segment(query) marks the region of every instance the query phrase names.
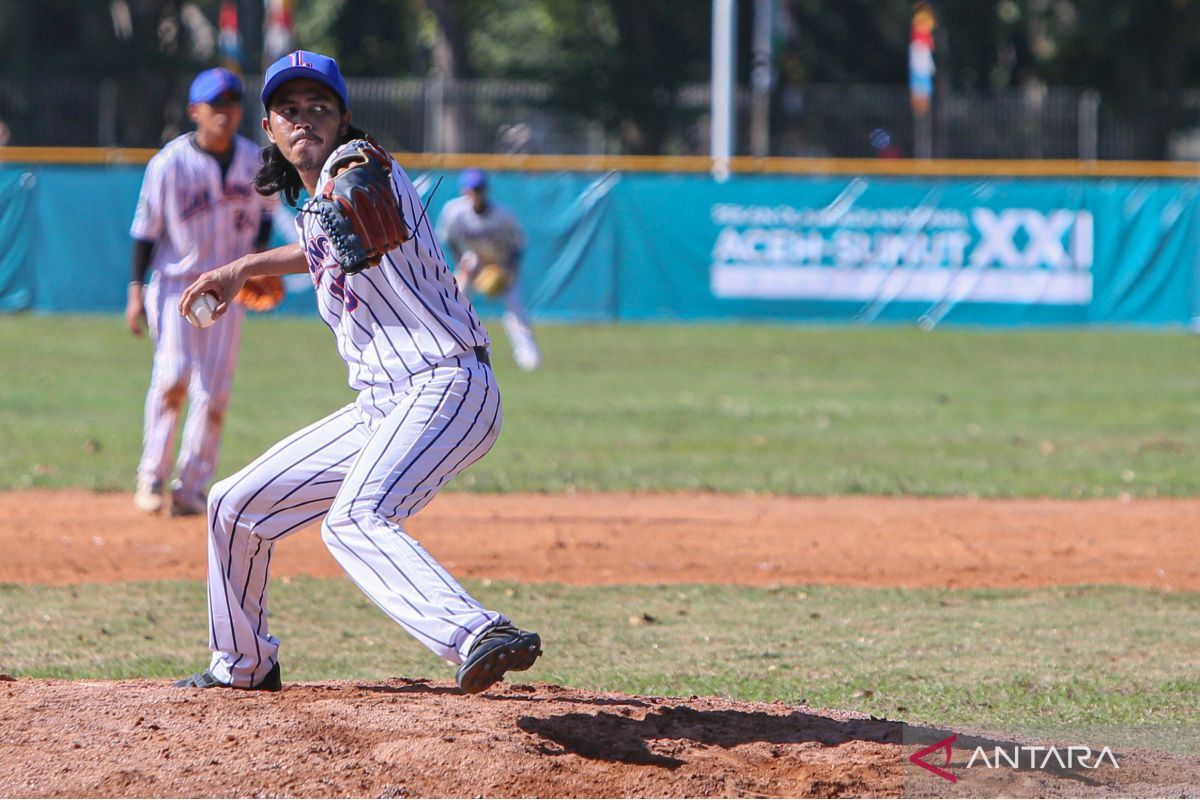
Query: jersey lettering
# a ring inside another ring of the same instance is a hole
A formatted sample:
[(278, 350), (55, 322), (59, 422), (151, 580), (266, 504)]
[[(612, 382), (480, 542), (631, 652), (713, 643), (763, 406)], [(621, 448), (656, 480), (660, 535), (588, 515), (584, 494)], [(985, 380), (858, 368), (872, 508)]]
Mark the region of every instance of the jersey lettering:
[(334, 266), (335, 260), (330, 249), (330, 243), (326, 234), (320, 232), (317, 236), (308, 238), (305, 251), (310, 272), (315, 280), (318, 280), (321, 272)]
[(180, 207), (179, 215), (181, 220), (186, 220), (194, 216), (209, 207), (211, 203), (208, 191), (203, 190), (186, 197)]
[(346, 275), (338, 270), (337, 275), (332, 279), (329, 286), (330, 292), (333, 296), (343, 301), (345, 311), (352, 312), (358, 307), (359, 301), (357, 297), (353, 292), (346, 284)]

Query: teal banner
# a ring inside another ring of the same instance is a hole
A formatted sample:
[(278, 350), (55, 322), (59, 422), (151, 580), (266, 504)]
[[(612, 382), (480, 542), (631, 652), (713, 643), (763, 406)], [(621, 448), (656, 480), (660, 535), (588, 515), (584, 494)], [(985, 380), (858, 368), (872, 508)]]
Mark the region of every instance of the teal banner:
[(142, 176), (141, 169), (65, 167), (38, 168), (35, 192), (36, 242), (33, 248), (35, 284), (34, 308), (41, 311), (62, 312), (124, 310), (130, 271), (132, 241), (129, 233)]
[[(734, 177), (722, 184), (702, 175), (613, 174), (582, 182), (578, 176), (496, 175), (492, 192), (525, 222), (531, 238), (521, 283), (528, 306), (537, 316), (572, 319), (681, 320), (768, 320), (913, 323), (928, 327), (944, 323), (999, 325), (1104, 323), (1187, 324), (1197, 313), (1197, 187), (1193, 182), (1161, 180), (938, 179)], [(449, 198), (434, 196), (431, 213)]]
[[(491, 181), (492, 196), (515, 212), (529, 239), (518, 289), (534, 318), (583, 321), (749, 320), (937, 325), (1189, 324), (1198, 314), (1198, 186), (1186, 180), (927, 178), (737, 176), (720, 183), (705, 175), (550, 173), (495, 173)], [(7, 260), (0, 261), (0, 310), (114, 311), (123, 307), (130, 246), (128, 234), (141, 168), (65, 167), (10, 169), (0, 181), (27, 182), (29, 189), (5, 192), (0, 222), (10, 234)], [(413, 173), (433, 221), (456, 192), (456, 173)], [(315, 312), (307, 276), (293, 276), (282, 313)], [(476, 299), (485, 316), (501, 313), (499, 303)], [(13, 280), (14, 269), (26, 269), (36, 280)], [(291, 235), (283, 214), (278, 242)]]
[(6, 244), (0, 254), (0, 312), (10, 312), (23, 310), (32, 306), (34, 295), (33, 281), (35, 277), (29, 267), (28, 256), (35, 234), (32, 228), (33, 215), (29, 213), (36, 177), (28, 171), (10, 168), (0, 171), (0, 240)]

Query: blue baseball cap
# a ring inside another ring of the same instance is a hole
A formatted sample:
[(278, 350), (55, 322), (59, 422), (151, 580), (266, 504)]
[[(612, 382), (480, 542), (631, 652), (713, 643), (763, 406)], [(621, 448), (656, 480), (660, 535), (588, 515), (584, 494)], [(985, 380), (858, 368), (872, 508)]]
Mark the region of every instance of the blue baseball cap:
[(211, 103), (227, 92), (233, 92), (240, 97), (243, 93), (243, 88), (241, 80), (235, 73), (223, 68), (213, 68), (200, 73), (193, 81), (189, 90), (188, 100), (189, 104), (202, 103)]
[(487, 174), (483, 170), (476, 168), (468, 168), (461, 173), (459, 177), (459, 185), (460, 189), (466, 189), (477, 190), (487, 186), (488, 180)]
[(305, 78), (313, 80), (324, 85), (333, 91), (341, 100), (344, 107), (349, 108), (346, 84), (335, 61), (327, 56), (307, 51), (297, 50), (276, 60), (266, 71), (261, 97), (264, 107), (266, 107), (272, 94), (284, 83), (294, 79)]

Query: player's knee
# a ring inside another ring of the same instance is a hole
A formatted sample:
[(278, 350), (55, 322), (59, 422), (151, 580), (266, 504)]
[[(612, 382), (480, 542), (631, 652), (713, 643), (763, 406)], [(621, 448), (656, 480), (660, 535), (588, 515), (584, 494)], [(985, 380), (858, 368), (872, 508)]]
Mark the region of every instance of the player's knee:
[(360, 531), (369, 529), (381, 517), (371, 502), (358, 497), (344, 502), (336, 501), (327, 514), (322, 526), (322, 538), (327, 545), (336, 546), (340, 537), (351, 531)]
[(184, 401), (186, 399), (188, 384), (186, 380), (181, 380), (176, 382), (165, 390), (163, 394), (164, 405), (173, 410), (181, 408)]
[(352, 517), (345, 514), (335, 514), (331, 511), (323, 521), (321, 527), (321, 539), (323, 543), (335, 556), (340, 552), (352, 551), (355, 545), (348, 541), (360, 537), (365, 529), (362, 525), (356, 525)]
[(236, 481), (231, 478), (226, 478), (215, 483), (210, 490), (207, 503), (208, 507), (208, 517), (214, 532), (218, 529), (228, 530), (235, 524), (238, 511), (245, 501)]
[(207, 412), (207, 419), (210, 426), (215, 427), (222, 427), (225, 414), (223, 409), (213, 408), (209, 408)]
[(327, 514), (322, 526), (322, 536), (326, 543), (330, 543), (331, 537), (335, 537), (338, 529), (345, 528), (353, 525), (355, 516), (352, 503), (339, 503), (335, 502)]

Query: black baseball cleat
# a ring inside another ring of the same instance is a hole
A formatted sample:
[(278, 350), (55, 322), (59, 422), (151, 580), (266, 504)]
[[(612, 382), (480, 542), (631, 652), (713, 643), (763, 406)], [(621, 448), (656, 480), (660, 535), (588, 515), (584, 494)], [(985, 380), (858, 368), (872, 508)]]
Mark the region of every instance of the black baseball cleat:
[(263, 679), (263, 680), (251, 687), (236, 687), (220, 681), (208, 670), (195, 674), (187, 678), (175, 682), (174, 686), (184, 688), (198, 688), (202, 689), (221, 688), (233, 688), (248, 691), (254, 690), (276, 692), (282, 689), (280, 664), (277, 662)]
[(501, 624), (490, 628), (474, 642), (465, 660), (456, 673), (457, 686), (466, 694), (476, 694), (484, 691), (502, 679), (507, 671), (521, 671), (529, 669), (542, 653), (540, 636), (534, 632), (523, 631), (510, 624)]
[(197, 516), (207, 513), (207, 496), (205, 492), (186, 493), (179, 487), (173, 487), (171, 495), (171, 501), (170, 516), (175, 517)]

